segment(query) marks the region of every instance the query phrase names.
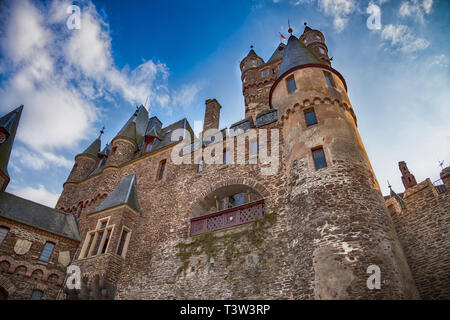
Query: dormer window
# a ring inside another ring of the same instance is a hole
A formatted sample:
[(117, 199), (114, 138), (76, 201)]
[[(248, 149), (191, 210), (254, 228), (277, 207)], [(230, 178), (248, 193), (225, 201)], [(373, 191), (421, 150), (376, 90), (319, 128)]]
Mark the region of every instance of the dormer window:
[(147, 142), (145, 149), (145, 153), (147, 153), (151, 152), (152, 148), (153, 142), (149, 142), (148, 144)]

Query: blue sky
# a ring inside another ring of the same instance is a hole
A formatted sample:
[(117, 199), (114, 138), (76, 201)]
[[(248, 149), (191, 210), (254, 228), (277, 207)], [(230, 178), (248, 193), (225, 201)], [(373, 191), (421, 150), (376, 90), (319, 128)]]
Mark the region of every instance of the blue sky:
[[(12, 180), (6, 191), (53, 206), (71, 169), (74, 156), (84, 150), (96, 137), (101, 127), (106, 126), (103, 142), (110, 141), (139, 104), (143, 103), (149, 95), (149, 112), (159, 117), (165, 126), (186, 116), (192, 126), (195, 120), (203, 120), (204, 100), (215, 97), (223, 105), (220, 126), (224, 128), (244, 117), (244, 106), (240, 78), (239, 63), (253, 45), (260, 56), (267, 61), (280, 41), (279, 32), (287, 36), (288, 18), (296, 35), (302, 34), (304, 21), (325, 35), (333, 65), (346, 79), (350, 97), (358, 119), (358, 127), (383, 192), (387, 194), (386, 179), (399, 192), (403, 191), (397, 163), (404, 159), (419, 182), (429, 177), (434, 181), (439, 178), (438, 161), (450, 162), (450, 41), (449, 3), (443, 0), (359, 1), (354, 0), (202, 1), (47, 1), (2, 1), (0, 8), (0, 115), (21, 104), (25, 107), (9, 167)], [(81, 30), (69, 30), (66, 26), (68, 15), (66, 9), (72, 3), (81, 8)], [(370, 31), (366, 24), (369, 5), (376, 5), (381, 11), (381, 29)]]

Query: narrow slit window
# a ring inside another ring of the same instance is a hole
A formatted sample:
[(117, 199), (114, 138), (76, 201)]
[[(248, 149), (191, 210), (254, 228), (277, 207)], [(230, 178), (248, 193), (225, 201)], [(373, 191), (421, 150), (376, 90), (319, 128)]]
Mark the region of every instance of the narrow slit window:
[(223, 156), (223, 160), (224, 164), (228, 164), (230, 161), (230, 152), (228, 151), (224, 151)]
[(296, 87), (295, 78), (292, 76), (290, 77), (286, 80), (287, 82), (288, 89), (288, 93), (291, 93), (296, 90)]
[(251, 142), (250, 149), (250, 155), (255, 156), (253, 155), (257, 155), (258, 151), (258, 142), (255, 140)]
[(106, 236), (102, 249), (101, 253), (103, 254), (106, 253), (106, 252), (110, 238), (111, 232), (111, 230), (107, 230), (106, 232)]
[(327, 166), (327, 165), (323, 148), (317, 148), (319, 149), (312, 150), (313, 160), (314, 158), (315, 169), (317, 170), (328, 167)]
[(162, 160), (160, 164), (160, 168), (158, 176), (158, 180), (162, 180), (163, 178), (166, 164), (166, 160)]
[(314, 125), (318, 123), (317, 120), (316, 115), (314, 109), (308, 109), (310, 110), (306, 110), (304, 114), (305, 116), (306, 126), (309, 126)]
[(199, 173), (203, 171), (204, 167), (204, 162), (205, 161), (201, 160), (198, 166), (198, 171)]
[(0, 245), (2, 244), (7, 235), (9, 231), (9, 228), (4, 227), (0, 227)]
[(125, 248), (125, 244), (127, 240), (128, 235), (128, 231), (124, 229), (122, 231), (122, 235), (120, 237), (119, 248), (117, 248), (117, 253), (118, 255), (123, 257), (124, 250)]
[(55, 244), (51, 242), (46, 242), (40, 256), (39, 260), (46, 262), (48, 262), (55, 246)]

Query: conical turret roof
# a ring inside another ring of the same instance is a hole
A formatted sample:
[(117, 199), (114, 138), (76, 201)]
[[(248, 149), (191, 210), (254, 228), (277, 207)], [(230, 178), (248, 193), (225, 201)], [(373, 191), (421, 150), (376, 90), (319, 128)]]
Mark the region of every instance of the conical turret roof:
[(121, 205), (126, 204), (134, 210), (139, 212), (140, 210), (137, 193), (136, 174), (130, 174), (124, 178), (114, 190), (108, 196), (100, 205), (94, 212), (97, 212), (109, 209)]
[(87, 147), (82, 153), (83, 154), (87, 154), (97, 157), (101, 147), (101, 141), (100, 137), (99, 137)]
[(142, 104), (125, 124), (119, 132), (116, 137), (126, 137), (131, 139), (135, 141), (139, 146), (142, 142), (147, 128), (148, 118), (148, 112)]
[(3, 116), (0, 120), (0, 130), (5, 137), (4, 141), (0, 143), (0, 170), (9, 177), (7, 169), (8, 164), (11, 152), (17, 129), (23, 108), (23, 105)]
[(281, 63), (277, 78), (278, 78), (290, 70), (296, 67), (309, 64), (315, 64), (326, 65), (326, 63), (317, 58), (313, 52), (312, 52), (300, 41), (295, 36), (291, 35), (289, 38), (286, 48), (284, 49), (284, 53), (282, 63)]
[(286, 46), (284, 43), (280, 43), (278, 47), (277, 47), (268, 61), (268, 63), (278, 60), (283, 58), (284, 52), (284, 50)]

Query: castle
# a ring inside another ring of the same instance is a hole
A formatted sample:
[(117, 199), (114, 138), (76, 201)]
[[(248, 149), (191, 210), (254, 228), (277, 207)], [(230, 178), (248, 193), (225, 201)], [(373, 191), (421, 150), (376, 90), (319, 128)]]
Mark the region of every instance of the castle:
[[(207, 100), (202, 134), (197, 138), (186, 118), (167, 126), (140, 106), (111, 142), (102, 148), (101, 135), (77, 156), (55, 209), (8, 194), (5, 190), (10, 178), (6, 167), (23, 107), (19, 108), (0, 118), (0, 298), (17, 299), (444, 299), (450, 298), (450, 167), (443, 169), (440, 182), (434, 184), (428, 179), (418, 184), (404, 162), (399, 163), (406, 192), (383, 197), (357, 129), (357, 120), (347, 93), (347, 85), (343, 76), (332, 67), (324, 36), (321, 32), (306, 26), (300, 37), (291, 34), (286, 45), (281, 42), (266, 62), (252, 49), (240, 64), (243, 94), (245, 101), (245, 118), (226, 129), (219, 128), (221, 106), (216, 99)], [(71, 264), (81, 269), (81, 287), (73, 289), (66, 285), (66, 269)], [(380, 283), (371, 286), (369, 270), (378, 270)]]

